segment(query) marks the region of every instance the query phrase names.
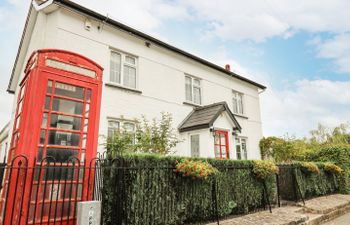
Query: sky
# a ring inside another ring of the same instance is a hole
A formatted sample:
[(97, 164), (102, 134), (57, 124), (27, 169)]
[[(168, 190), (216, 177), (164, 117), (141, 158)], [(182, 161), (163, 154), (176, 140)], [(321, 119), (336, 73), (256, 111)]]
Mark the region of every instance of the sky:
[[(308, 135), (309, 130), (316, 128), (319, 123), (332, 127), (350, 120), (350, 0), (310, 0), (304, 1), (286, 0), (170, 0), (130, 0), (126, 1), (114, 0), (73, 0), (76, 2), (185, 50), (222, 66), (230, 64), (233, 71), (267, 86), (266, 91), (260, 95), (261, 112), (264, 136), (282, 136), (287, 133), (299, 137)], [(6, 91), (29, 5), (28, 0), (0, 0), (0, 128), (9, 120), (13, 98)]]

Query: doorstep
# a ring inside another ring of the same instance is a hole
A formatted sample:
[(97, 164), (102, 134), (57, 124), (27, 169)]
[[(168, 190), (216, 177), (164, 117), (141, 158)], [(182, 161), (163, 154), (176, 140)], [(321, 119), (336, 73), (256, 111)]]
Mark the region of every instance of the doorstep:
[[(335, 218), (340, 216), (350, 211), (350, 195), (333, 194), (335, 195), (331, 195), (320, 197), (315, 198), (305, 201), (305, 206), (299, 203), (292, 206), (284, 206), (280, 208), (273, 208), (271, 213), (268, 211), (263, 211), (238, 217), (233, 218), (220, 221), (220, 225), (318, 225)], [(210, 223), (207, 225), (215, 225), (218, 223)]]

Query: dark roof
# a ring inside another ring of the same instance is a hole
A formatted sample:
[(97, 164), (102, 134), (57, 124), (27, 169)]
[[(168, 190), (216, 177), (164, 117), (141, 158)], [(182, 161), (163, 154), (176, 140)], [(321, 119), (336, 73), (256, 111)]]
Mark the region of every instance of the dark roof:
[(61, 5), (66, 6), (73, 9), (88, 15), (97, 19), (105, 22), (109, 24), (125, 31), (132, 35), (140, 37), (160, 46), (180, 54), (184, 56), (192, 59), (202, 64), (224, 73), (228, 75), (236, 78), (243, 81), (251, 84), (257, 87), (263, 89), (267, 88), (263, 85), (241, 76), (235, 73), (228, 71), (224, 68), (217, 65), (199, 57), (182, 50), (153, 37), (126, 25), (111, 19), (98, 13), (91, 10), (71, 1), (67, 0), (54, 0), (55, 3)]
[(241, 130), (241, 127), (235, 118), (233, 114), (229, 108), (226, 102), (218, 102), (220, 103), (215, 103), (213, 104), (200, 107), (196, 107), (186, 118), (180, 125), (178, 129), (181, 133), (182, 132), (200, 129), (207, 128), (211, 127), (220, 114), (225, 110), (235, 125), (235, 127)]

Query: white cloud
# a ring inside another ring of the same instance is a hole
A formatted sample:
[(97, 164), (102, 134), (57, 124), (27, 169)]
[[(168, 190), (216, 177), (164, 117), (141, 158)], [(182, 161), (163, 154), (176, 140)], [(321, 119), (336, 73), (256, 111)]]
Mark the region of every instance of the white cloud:
[(281, 135), (286, 132), (292, 135), (302, 136), (307, 135), (309, 130), (316, 128), (317, 124), (320, 123), (333, 127), (341, 123), (349, 121), (350, 107), (350, 82), (323, 80), (299, 80), (293, 84), (293, 87), (287, 90), (278, 91), (270, 87), (261, 96), (261, 104), (263, 121), (264, 135)]
[(287, 38), (291, 36), (299, 30), (304, 30), (310, 32), (325, 32), (340, 33), (350, 30), (350, 23), (347, 22), (348, 14), (350, 10), (350, 2), (346, 0), (336, 0), (332, 1), (326, 0), (318, 0), (298, 1), (297, 3), (293, 0), (287, 0), (283, 1), (277, 0), (268, 0), (264, 1), (258, 0), (249, 0), (245, 1), (235, 0), (220, 0), (216, 1), (206, 0), (181, 0), (182, 4), (189, 8), (193, 11), (196, 18), (203, 21), (207, 21), (209, 25), (204, 33), (219, 37), (224, 39), (238, 41), (247, 39), (259, 42), (275, 36), (281, 36)]
[(334, 37), (328, 40), (318, 43), (318, 56), (322, 58), (328, 58), (333, 60), (336, 66), (336, 69), (340, 72), (346, 73), (350, 73), (350, 33), (345, 33), (347, 34), (341, 34)]

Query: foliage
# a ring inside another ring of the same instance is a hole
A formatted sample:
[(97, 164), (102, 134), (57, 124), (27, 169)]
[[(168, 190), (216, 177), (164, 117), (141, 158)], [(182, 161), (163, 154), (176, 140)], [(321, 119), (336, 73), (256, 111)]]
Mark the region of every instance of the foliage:
[(136, 151), (144, 153), (155, 153), (165, 155), (171, 153), (171, 149), (176, 146), (179, 142), (175, 131), (172, 127), (172, 116), (170, 113), (166, 113), (162, 112), (160, 121), (154, 118), (151, 123), (143, 116), (140, 122), (136, 132)]
[(254, 173), (257, 178), (265, 180), (266, 179), (272, 175), (278, 173), (278, 167), (271, 161), (264, 161), (260, 160), (258, 161), (254, 161), (253, 173)]
[[(280, 181), (282, 181), (280, 188), (280, 192), (283, 199), (290, 200), (295, 200), (295, 195), (300, 196), (298, 191), (298, 187), (300, 188), (301, 194), (303, 198), (308, 198), (330, 194), (340, 191), (340, 180), (338, 176), (334, 174), (330, 174), (326, 172), (324, 168), (326, 164), (322, 163), (313, 163), (319, 168), (319, 173), (305, 173), (301, 162), (294, 162), (290, 164), (279, 165), (280, 169), (279, 176)], [(295, 173), (298, 186), (295, 186), (294, 181), (293, 174)]]
[(302, 171), (308, 174), (312, 173), (319, 174), (320, 174), (320, 171), (318, 167), (315, 163), (311, 162), (302, 162), (301, 165)]
[(344, 169), (342, 169), (338, 166), (333, 163), (331, 163), (327, 162), (329, 163), (325, 163), (324, 168), (325, 171), (330, 173), (337, 174), (341, 174), (343, 170)]
[(307, 156), (307, 159), (311, 161), (328, 162), (334, 163), (343, 169), (343, 173), (340, 174), (340, 191), (343, 193), (350, 193), (350, 146), (348, 145), (340, 145), (328, 146), (326, 145), (311, 153)]
[(294, 160), (300, 156), (306, 149), (306, 145), (303, 141), (292, 138), (287, 138), (267, 137), (269, 138), (265, 138), (261, 139), (260, 144), (261, 153), (262, 159), (272, 159), (277, 162), (290, 162)]
[[(174, 173), (174, 169), (178, 162), (185, 162), (187, 158), (171, 156), (164, 156), (153, 154), (127, 154), (112, 161), (121, 164), (120, 168), (126, 168), (121, 172), (115, 169), (111, 161), (107, 161), (108, 166), (104, 170), (103, 203), (104, 214), (103, 216), (105, 225), (114, 224), (114, 218), (118, 202), (126, 205), (123, 212), (128, 216), (128, 224), (160, 224), (164, 225), (173, 224), (180, 224), (204, 221), (213, 217), (214, 196), (213, 193), (216, 193), (218, 212), (219, 216), (236, 215), (253, 211), (264, 206), (264, 200), (263, 187), (261, 181), (256, 179), (252, 170), (254, 165), (254, 161), (238, 160), (198, 159), (198, 162), (206, 162), (216, 168), (219, 172), (214, 176), (210, 176), (206, 179), (186, 179)], [(275, 176), (271, 176), (266, 179), (267, 188), (270, 200), (270, 202), (275, 202), (276, 190)], [(214, 187), (217, 192), (212, 192)], [(163, 216), (167, 217), (166, 221)]]
[(218, 173), (218, 170), (208, 163), (203, 161), (196, 161), (188, 159), (184, 159), (182, 160), (176, 164), (176, 172), (181, 175), (185, 177), (189, 177), (203, 179), (207, 179), (210, 175), (214, 175)]
[(121, 155), (129, 153), (152, 153), (163, 154), (163, 155), (171, 153), (171, 149), (176, 146), (179, 142), (175, 131), (172, 127), (172, 118), (171, 114), (167, 113), (161, 113), (161, 119), (158, 121), (155, 117), (150, 123), (143, 115), (142, 121), (138, 121), (135, 133), (129, 132), (125, 129), (121, 129), (118, 133), (117, 131), (113, 137), (107, 138), (107, 142), (105, 143), (105, 147), (110, 157), (114, 158), (118, 155)]
[(326, 127), (320, 124), (319, 124), (317, 129), (310, 131), (310, 137), (306, 137), (299, 139), (287, 135), (284, 137), (268, 137), (261, 139), (260, 144), (261, 153), (262, 159), (272, 159), (279, 163), (284, 162), (301, 161), (308, 161), (309, 155), (312, 154), (319, 149), (326, 147), (330, 147), (340, 145), (350, 145), (350, 123), (344, 123), (332, 129)]

